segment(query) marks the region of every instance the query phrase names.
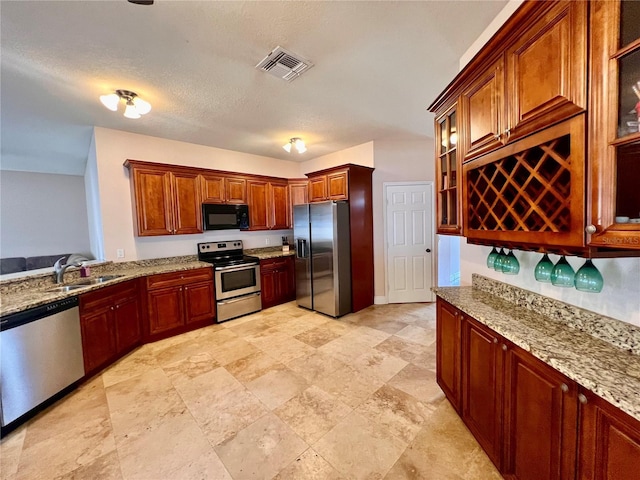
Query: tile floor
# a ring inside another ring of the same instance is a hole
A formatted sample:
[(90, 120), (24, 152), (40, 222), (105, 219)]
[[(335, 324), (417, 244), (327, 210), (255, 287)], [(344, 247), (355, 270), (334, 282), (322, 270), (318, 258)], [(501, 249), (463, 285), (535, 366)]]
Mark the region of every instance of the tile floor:
[(291, 302), (247, 317), (201, 329), (139, 348), (6, 437), (0, 445), (1, 479), (293, 479), (501, 479), (498, 473), (452, 409), (435, 382), (435, 304), (377, 305), (337, 320), (303, 310)]

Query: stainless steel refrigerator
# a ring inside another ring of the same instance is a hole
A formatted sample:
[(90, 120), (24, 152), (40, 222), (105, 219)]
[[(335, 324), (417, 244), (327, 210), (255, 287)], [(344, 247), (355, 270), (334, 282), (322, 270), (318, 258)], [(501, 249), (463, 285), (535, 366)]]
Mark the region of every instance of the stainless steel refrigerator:
[(296, 293), (297, 305), (334, 317), (341, 316), (351, 312), (351, 277), (349, 207), (346, 201), (331, 201), (293, 206), (294, 225), (294, 239), (296, 251), (295, 263)]

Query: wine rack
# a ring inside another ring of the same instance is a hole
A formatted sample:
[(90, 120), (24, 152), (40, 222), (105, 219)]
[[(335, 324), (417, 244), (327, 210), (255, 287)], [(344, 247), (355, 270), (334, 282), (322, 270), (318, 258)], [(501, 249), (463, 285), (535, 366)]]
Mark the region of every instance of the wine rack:
[(507, 151), (500, 151), (488, 158), (465, 164), (466, 191), (465, 206), (465, 236), (477, 239), (529, 243), (547, 243), (551, 245), (582, 246), (584, 242), (584, 146), (580, 143), (579, 131), (584, 125), (582, 116), (516, 143)]

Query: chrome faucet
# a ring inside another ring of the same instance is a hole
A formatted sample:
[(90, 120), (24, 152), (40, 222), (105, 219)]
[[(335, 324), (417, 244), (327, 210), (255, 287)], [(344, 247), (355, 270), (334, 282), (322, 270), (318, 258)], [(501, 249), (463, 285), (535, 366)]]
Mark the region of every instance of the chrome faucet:
[(63, 283), (64, 275), (65, 271), (70, 267), (78, 267), (82, 265), (82, 262), (72, 263), (68, 263), (62, 266), (61, 262), (67, 257), (62, 257), (56, 261), (53, 267), (54, 269), (55, 283), (59, 284)]

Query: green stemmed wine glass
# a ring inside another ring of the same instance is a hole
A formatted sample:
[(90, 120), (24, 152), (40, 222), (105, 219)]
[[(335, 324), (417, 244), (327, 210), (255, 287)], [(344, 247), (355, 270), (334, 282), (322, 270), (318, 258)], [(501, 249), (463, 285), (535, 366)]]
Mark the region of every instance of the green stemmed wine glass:
[(564, 256), (562, 256), (555, 265), (551, 273), (550, 278), (551, 282), (554, 286), (567, 287), (574, 287), (575, 272)]
[(518, 274), (520, 269), (520, 265), (518, 259), (514, 254), (512, 249), (503, 261), (503, 271), (505, 274), (514, 275)]
[(498, 256), (498, 252), (495, 247), (493, 247), (489, 255), (488, 255), (486, 263), (488, 268), (494, 268), (494, 264), (496, 259)]
[(593, 264), (591, 259), (586, 259), (585, 263), (579, 268), (575, 275), (574, 285), (577, 290), (585, 292), (593, 292), (598, 293), (602, 291), (604, 282), (601, 274)]
[(551, 280), (550, 278), (554, 265), (546, 253), (545, 253), (542, 258), (538, 263), (535, 268), (534, 272), (535, 280), (539, 282), (550, 282)]

